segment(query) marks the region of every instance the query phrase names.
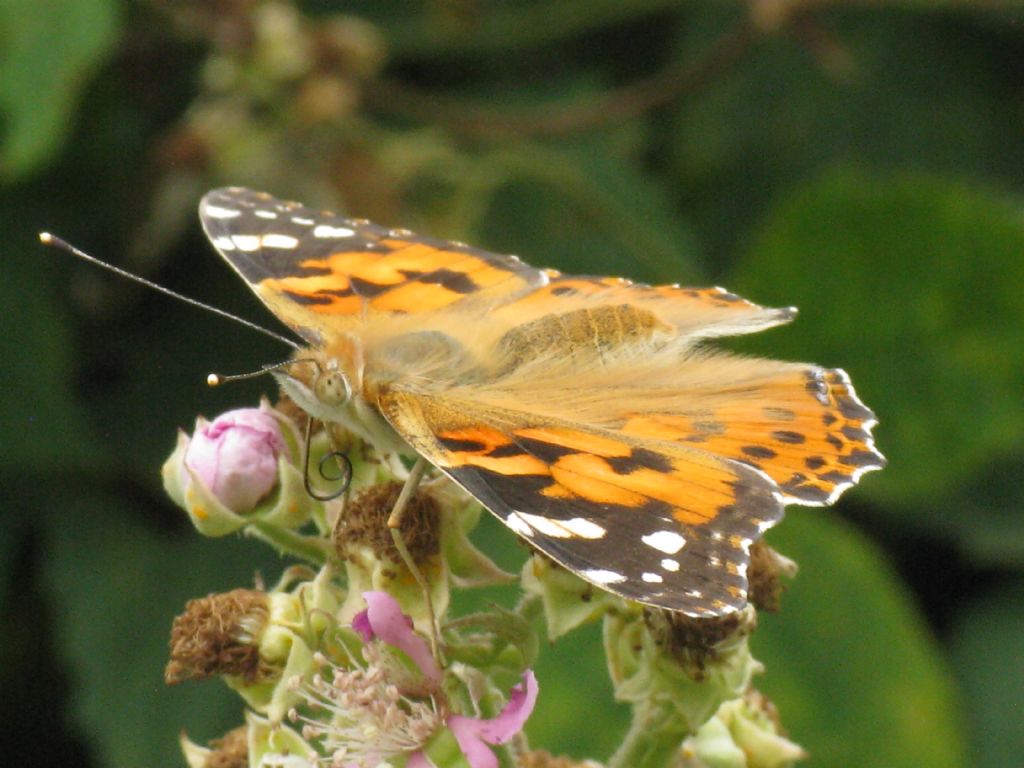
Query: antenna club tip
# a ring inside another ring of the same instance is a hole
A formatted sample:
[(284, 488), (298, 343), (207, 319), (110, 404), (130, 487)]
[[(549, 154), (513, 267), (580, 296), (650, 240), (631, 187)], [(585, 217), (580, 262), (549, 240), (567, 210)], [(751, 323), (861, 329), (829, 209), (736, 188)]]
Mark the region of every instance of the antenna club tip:
[(54, 240), (54, 236), (48, 232), (44, 231), (40, 232), (38, 236), (41, 243), (48, 245), (52, 244)]
[(223, 378), (219, 374), (213, 373), (209, 373), (206, 379), (207, 385), (212, 388), (219, 386), (223, 383)]

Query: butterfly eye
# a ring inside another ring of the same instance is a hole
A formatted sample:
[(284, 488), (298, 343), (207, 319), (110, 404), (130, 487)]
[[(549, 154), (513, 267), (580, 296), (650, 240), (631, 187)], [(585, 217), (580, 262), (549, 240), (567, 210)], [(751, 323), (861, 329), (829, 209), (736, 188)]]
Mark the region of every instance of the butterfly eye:
[(333, 370), (320, 371), (314, 384), (314, 394), (321, 403), (327, 406), (339, 406), (347, 402), (351, 394), (351, 389), (343, 373)]

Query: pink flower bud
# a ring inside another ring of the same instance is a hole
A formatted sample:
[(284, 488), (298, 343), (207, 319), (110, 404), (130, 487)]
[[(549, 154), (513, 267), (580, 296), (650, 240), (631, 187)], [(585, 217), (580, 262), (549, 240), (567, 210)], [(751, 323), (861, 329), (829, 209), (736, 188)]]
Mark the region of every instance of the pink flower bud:
[(196, 431), (189, 443), (184, 459), (185, 465), (200, 478), (203, 483), (225, 507), (237, 513), (249, 512), (276, 486), (278, 479), (278, 457), (287, 447), (277, 418), (263, 410), (251, 408), (233, 410), (223, 414)]

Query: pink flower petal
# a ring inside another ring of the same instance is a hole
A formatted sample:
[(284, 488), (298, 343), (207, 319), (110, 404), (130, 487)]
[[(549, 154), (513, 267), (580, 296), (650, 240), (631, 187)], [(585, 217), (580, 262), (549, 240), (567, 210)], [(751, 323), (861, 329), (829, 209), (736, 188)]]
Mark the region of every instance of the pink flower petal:
[(535, 675), (531, 669), (524, 673), (522, 682), (513, 688), (509, 700), (501, 712), (494, 718), (486, 720), (458, 715), (453, 715), (448, 718), (446, 723), (458, 742), (459, 746), (472, 768), (497, 768), (499, 761), (487, 744), (497, 745), (504, 743), (521, 731), (534, 708), (539, 690)]
[(364, 610), (355, 615), (352, 621), (352, 628), (360, 637), (364, 643), (368, 643), (374, 639), (374, 633), (368, 617), (368, 611)]
[(237, 409), (223, 414), (197, 431), (190, 440), (184, 459), (185, 464), (224, 505), (233, 511), (241, 513), (249, 511), (276, 486), (278, 479), (277, 459), (279, 455), (288, 449), (279, 424), (271, 414), (259, 409)]
[(406, 763), (406, 768), (436, 768), (435, 764), (421, 751), (418, 751), (410, 755)]
[(539, 691), (539, 687), (533, 670), (525, 670), (521, 683), (513, 687), (508, 701), (500, 713), (496, 717), (482, 722), (481, 737), (490, 744), (503, 744), (522, 730), (533, 711)]
[[(402, 612), (396, 600), (384, 591), (367, 591), (362, 594), (367, 603), (367, 617), (372, 636), (402, 651), (408, 655), (432, 684), (440, 685), (442, 674), (433, 657), (426, 641), (414, 631), (412, 620)], [(354, 620), (353, 627), (366, 639)]]
[(455, 737), (461, 750), (472, 768), (498, 768), (498, 759), (491, 749), (480, 737), (481, 726), (487, 721), (460, 715), (451, 715), (447, 720), (446, 725)]

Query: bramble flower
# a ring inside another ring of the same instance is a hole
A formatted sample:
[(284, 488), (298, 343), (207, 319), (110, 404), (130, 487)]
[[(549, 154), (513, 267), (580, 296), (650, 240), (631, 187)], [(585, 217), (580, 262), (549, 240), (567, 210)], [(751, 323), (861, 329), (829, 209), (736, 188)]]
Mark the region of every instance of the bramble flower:
[(320, 653), (315, 657), (322, 671), (310, 682), (294, 679), (295, 690), (309, 704), (309, 714), (289, 713), (291, 721), (303, 723), (302, 734), (305, 739), (320, 742), (320, 750), (327, 756), (316, 759), (318, 763), (356, 768), (375, 766), (402, 757), (410, 768), (466, 763), (473, 768), (497, 768), (498, 760), (490, 746), (503, 744), (520, 732), (533, 709), (539, 689), (533, 671), (526, 671), (499, 715), (489, 719), (453, 713), (442, 687), (443, 672), (435, 661), (424, 638), (415, 632), (411, 619), (402, 613), (397, 601), (385, 592), (368, 592), (363, 595), (368, 607), (354, 618), (352, 628), (365, 643), (361, 651), (365, 667), (354, 661), (351, 667), (336, 666)]
[(164, 486), (170, 497), (187, 511), (196, 529), (207, 536), (220, 536), (237, 531), (256, 520), (286, 529), (298, 527), (307, 521), (317, 503), (305, 491), (301, 472), (294, 464), (298, 451), (298, 433), (292, 421), (263, 401), (258, 409), (250, 408), (230, 411), (209, 422), (199, 417), (193, 436), (179, 432), (176, 448), (162, 468)]
[(184, 457), (184, 465), (193, 477), (198, 477), (220, 502), (233, 511), (240, 513), (251, 511), (277, 484), (277, 459), (287, 448), (278, 419), (261, 409), (246, 408), (233, 410), (220, 415), (212, 422), (199, 426), (190, 441)]
[(332, 581), (332, 568), (326, 567), (314, 576), (306, 567), (294, 566), (286, 571), (280, 583), (268, 592), (240, 589), (189, 601), (184, 612), (175, 619), (172, 629), (170, 659), (165, 671), (165, 680), (169, 684), (218, 676), (240, 695), (253, 710), (278, 723), (297, 699), (288, 682), (312, 668), (314, 650), (321, 645), (325, 633), (333, 631), (334, 623), (331, 617), (338, 609), (343, 593)]

